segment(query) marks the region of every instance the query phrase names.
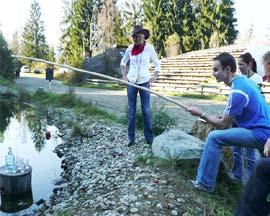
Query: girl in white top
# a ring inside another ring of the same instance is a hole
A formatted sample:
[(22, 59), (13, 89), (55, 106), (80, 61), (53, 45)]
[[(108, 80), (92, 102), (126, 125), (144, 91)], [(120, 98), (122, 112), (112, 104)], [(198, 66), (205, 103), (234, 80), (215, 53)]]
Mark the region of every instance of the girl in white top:
[[(121, 67), (123, 80), (130, 81), (128, 82), (134, 83), (143, 87), (150, 88), (150, 83), (154, 82), (157, 79), (158, 73), (160, 70), (160, 62), (154, 49), (152, 45), (147, 44), (145, 40), (149, 38), (150, 33), (148, 29), (144, 29), (139, 25), (135, 25), (132, 33), (131, 33), (134, 44), (130, 45), (127, 49), (121, 61)], [(151, 144), (153, 140), (153, 136), (151, 119), (150, 104), (150, 93), (139, 89), (132, 86), (127, 86), (128, 106), (128, 137), (129, 139), (128, 146), (131, 146), (135, 144), (136, 113), (136, 108), (137, 94), (139, 93), (141, 101), (141, 106), (143, 115), (144, 131), (145, 139), (148, 144)], [(154, 76), (151, 78), (149, 70), (150, 66), (150, 61), (153, 61), (154, 65)], [(126, 66), (128, 61), (130, 61), (130, 66), (128, 74), (126, 72)]]

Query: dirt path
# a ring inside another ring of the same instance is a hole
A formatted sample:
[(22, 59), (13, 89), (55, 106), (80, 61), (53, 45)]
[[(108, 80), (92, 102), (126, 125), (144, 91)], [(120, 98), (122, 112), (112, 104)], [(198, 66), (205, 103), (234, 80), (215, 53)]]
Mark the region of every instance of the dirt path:
[[(88, 88), (75, 87), (74, 89), (77, 96), (81, 98), (85, 101), (94, 104), (99, 107), (115, 114), (119, 116), (124, 116), (126, 111), (127, 104), (126, 91), (109, 90)], [(189, 133), (196, 119), (197, 118), (192, 116), (181, 108), (158, 97), (154, 95), (151, 98), (152, 102), (159, 106), (163, 106), (167, 109), (170, 116), (176, 118), (177, 122), (177, 127), (182, 130)], [(170, 97), (175, 100), (188, 106), (198, 106), (204, 111), (209, 114), (221, 114), (225, 107), (225, 102), (213, 101), (207, 100), (195, 99), (180, 97)], [(47, 81), (43, 78), (39, 77), (31, 77), (27, 74), (23, 74), (20, 78), (16, 80), (17, 85), (26, 89), (30, 91), (35, 91), (39, 88), (43, 88), (47, 92), (49, 86)], [(52, 92), (59, 93), (66, 93), (70, 91), (70, 87), (63, 85), (61, 82), (53, 80), (51, 86)]]

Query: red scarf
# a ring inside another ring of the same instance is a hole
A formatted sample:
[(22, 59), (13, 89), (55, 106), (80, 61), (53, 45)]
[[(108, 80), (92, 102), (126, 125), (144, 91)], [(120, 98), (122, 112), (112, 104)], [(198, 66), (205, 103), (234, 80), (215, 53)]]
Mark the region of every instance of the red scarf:
[(131, 51), (131, 55), (137, 55), (143, 52), (145, 45), (145, 43), (142, 44), (134, 45)]

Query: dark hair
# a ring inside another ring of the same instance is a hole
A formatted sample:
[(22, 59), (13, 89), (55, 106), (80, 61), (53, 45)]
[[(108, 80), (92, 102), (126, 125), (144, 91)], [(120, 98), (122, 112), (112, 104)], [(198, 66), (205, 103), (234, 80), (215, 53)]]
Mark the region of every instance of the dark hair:
[(251, 68), (253, 72), (257, 73), (257, 64), (255, 60), (249, 52), (247, 52), (245, 53), (240, 55), (239, 58), (241, 58), (246, 64), (250, 64), (251, 62)]
[(221, 65), (222, 65), (223, 69), (228, 66), (230, 67), (232, 72), (236, 72), (236, 62), (234, 57), (230, 54), (226, 52), (222, 52), (224, 53), (221, 53), (215, 57), (214, 56), (213, 60), (216, 60), (220, 61)]
[(262, 58), (263, 62), (268, 61), (270, 58), (270, 51), (267, 51), (263, 56)]

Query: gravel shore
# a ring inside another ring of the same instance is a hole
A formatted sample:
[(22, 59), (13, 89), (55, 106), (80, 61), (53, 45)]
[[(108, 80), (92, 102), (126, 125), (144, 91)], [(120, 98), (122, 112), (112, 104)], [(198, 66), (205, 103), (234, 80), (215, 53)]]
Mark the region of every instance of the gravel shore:
[[(138, 144), (132, 147), (127, 147), (127, 143), (126, 126), (108, 122), (81, 115), (76, 115), (72, 111), (65, 109), (50, 110), (50, 122), (58, 127), (61, 133), (63, 143), (58, 146), (55, 151), (62, 159), (62, 170), (61, 177), (57, 182), (54, 191), (50, 198), (50, 202), (44, 203), (41, 209), (35, 212), (34, 215), (147, 215), (189, 215), (189, 210), (197, 201), (200, 205), (200, 199), (190, 201), (190, 197), (196, 197), (193, 190), (187, 188), (182, 186), (189, 183), (179, 177), (177, 173), (171, 173), (167, 171), (151, 165), (151, 150), (150, 146), (144, 143), (144, 138), (139, 131), (137, 138)], [(77, 125), (80, 129), (78, 130), (74, 125)], [(145, 163), (140, 163), (141, 159)], [(203, 211), (198, 208), (198, 212)]]

